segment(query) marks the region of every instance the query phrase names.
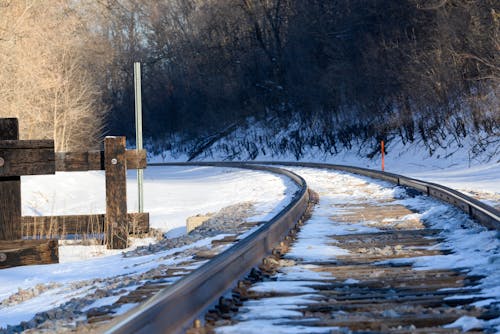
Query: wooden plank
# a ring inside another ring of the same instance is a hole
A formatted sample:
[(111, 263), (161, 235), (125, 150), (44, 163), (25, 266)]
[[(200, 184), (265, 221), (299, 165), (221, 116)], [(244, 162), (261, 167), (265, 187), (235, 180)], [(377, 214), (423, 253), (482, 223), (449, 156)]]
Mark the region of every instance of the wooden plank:
[(0, 148), (0, 158), (2, 158), (2, 167), (0, 167), (0, 176), (5, 177), (27, 175), (35, 175), (54, 174), (56, 169), (55, 165), (54, 148), (53, 146), (49, 148), (21, 148), (15, 147), (7, 149), (8, 148)]
[(125, 223), (127, 218), (126, 181), (126, 163), (125, 152), (126, 142), (125, 137), (105, 137), (105, 165), (106, 187), (106, 211), (105, 234), (105, 241), (108, 248), (115, 249), (122, 249), (127, 247), (128, 241), (128, 224)]
[(20, 240), (18, 241), (0, 241), (0, 269), (2, 269), (16, 266), (46, 264), (58, 263), (58, 240)]
[[(64, 171), (68, 172), (75, 171), (105, 170), (104, 151), (91, 151), (89, 152), (55, 152), (56, 166), (56, 171)], [(147, 167), (146, 156), (146, 150), (141, 150), (138, 152), (135, 150), (127, 150), (125, 154), (127, 162), (127, 169), (142, 169)]]
[(55, 156), (56, 160), (56, 170), (69, 172), (74, 171), (104, 170), (104, 151), (90, 151), (88, 152), (56, 152)]
[[(92, 235), (104, 233), (105, 219), (105, 214), (96, 214), (92, 215), (78, 215), (56, 216), (22, 216), (22, 237), (45, 238), (49, 238), (60, 237), (70, 235)], [(130, 234), (140, 234), (149, 232), (149, 213), (128, 213), (127, 216), (128, 229)]]
[(143, 169), (147, 167), (146, 152), (146, 150), (128, 150), (126, 151), (127, 169)]
[(54, 140), (10, 140), (2, 139), (0, 142), (0, 149), (10, 150), (11, 149), (54, 149)]
[(386, 333), (388, 328), (394, 327), (395, 328), (412, 325), (417, 328), (424, 327), (429, 327), (440, 326), (452, 323), (463, 316), (479, 317), (482, 314), (477, 310), (467, 310), (453, 309), (446, 312), (439, 312), (427, 314), (424, 313), (420, 314), (401, 315), (393, 318), (381, 315), (371, 313), (367, 315), (347, 314), (330, 319), (311, 321), (310, 319), (302, 320), (296, 320), (288, 322), (283, 322), (279, 325), (284, 325), (293, 324), (293, 326), (298, 326), (302, 325), (312, 327), (347, 327), (352, 331), (366, 331), (370, 330), (381, 331)]
[[(20, 176), (4, 177), (0, 176), (0, 240), (12, 240), (21, 239), (21, 231), (20, 227), (21, 215), (21, 187)], [(17, 140), (19, 136), (18, 129), (18, 120), (14, 118), (10, 118), (6, 119), (0, 119), (0, 140)], [(0, 170), (4, 168), (1, 166)]]

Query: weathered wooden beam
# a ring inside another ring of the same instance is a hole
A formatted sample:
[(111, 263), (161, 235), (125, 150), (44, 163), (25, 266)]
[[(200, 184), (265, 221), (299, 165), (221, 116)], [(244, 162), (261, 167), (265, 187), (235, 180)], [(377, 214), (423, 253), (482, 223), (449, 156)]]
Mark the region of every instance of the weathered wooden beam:
[[(21, 239), (21, 231), (20, 227), (21, 213), (21, 187), (20, 176), (4, 177), (0, 176), (0, 240), (12, 240)], [(14, 118), (0, 119), (0, 140), (17, 140), (19, 136), (18, 129), (19, 128), (17, 119)], [(0, 161), (0, 164), (4, 165), (6, 161)], [(0, 170), (4, 168), (3, 165)]]
[(54, 149), (54, 140), (10, 140), (2, 139), (0, 142), (0, 149)]
[[(61, 237), (68, 235), (86, 235), (103, 234), (105, 229), (105, 214), (96, 214), (92, 215), (77, 215), (55, 216), (22, 216), (22, 237), (45, 238)], [(127, 213), (128, 230), (130, 234), (140, 234), (149, 232), (149, 213)]]
[(27, 175), (34, 175), (55, 174), (54, 142), (51, 140), (43, 140), (39, 141), (33, 140), (22, 141), (12, 140), (0, 140), (0, 176), (5, 177)]
[(58, 263), (58, 240), (19, 240), (17, 241), (0, 241), (0, 269), (2, 269), (17, 266), (47, 264)]
[(126, 150), (127, 169), (143, 169), (147, 167), (146, 154), (146, 150)]
[(128, 241), (127, 209), (126, 186), (126, 168), (127, 164), (126, 157), (126, 141), (125, 137), (105, 137), (105, 165), (106, 187), (106, 211), (105, 234), (105, 242), (108, 248), (115, 249), (122, 249), (127, 247)]
[[(56, 152), (55, 156), (56, 162), (56, 170), (69, 172), (74, 171), (105, 170), (105, 164), (104, 151), (91, 151), (89, 152)], [(127, 169), (143, 169), (147, 167), (146, 156), (146, 150), (142, 150), (138, 151), (134, 150), (127, 150), (125, 154), (127, 162)]]
[(88, 152), (56, 152), (55, 156), (56, 160), (56, 171), (64, 171), (68, 172), (77, 171), (104, 170), (104, 151), (90, 151)]

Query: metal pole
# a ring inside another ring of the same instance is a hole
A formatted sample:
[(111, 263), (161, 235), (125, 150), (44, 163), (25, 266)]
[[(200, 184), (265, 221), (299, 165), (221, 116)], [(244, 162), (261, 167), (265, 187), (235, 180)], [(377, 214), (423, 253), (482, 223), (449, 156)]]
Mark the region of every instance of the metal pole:
[(385, 169), (385, 151), (384, 142), (382, 139), (381, 144), (381, 159), (382, 157), (381, 166), (381, 170), (384, 171)]
[[(142, 122), (142, 107), (141, 84), (141, 67), (139, 62), (134, 62), (134, 79), (135, 101), (135, 112), (136, 134), (136, 150), (143, 150)], [(143, 169), (137, 169), (138, 193), (138, 212), (144, 212), (143, 186), (143, 177), (144, 179)]]

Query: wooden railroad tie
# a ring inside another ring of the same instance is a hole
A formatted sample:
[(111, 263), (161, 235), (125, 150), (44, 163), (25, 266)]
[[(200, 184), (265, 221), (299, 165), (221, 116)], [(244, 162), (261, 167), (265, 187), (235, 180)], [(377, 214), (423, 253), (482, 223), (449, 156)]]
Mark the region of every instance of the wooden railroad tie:
[[(63, 234), (81, 234), (94, 233), (103, 235), (108, 248), (121, 249), (127, 247), (129, 233), (146, 233), (149, 229), (149, 213), (127, 213), (126, 180), (126, 169), (146, 169), (146, 150), (126, 150), (125, 137), (105, 137), (105, 151), (75, 152), (54, 152), (54, 140), (19, 140), (19, 124), (16, 118), (0, 119), (0, 269), (12, 266), (32, 264), (58, 263), (57, 238)], [(21, 217), (21, 176), (55, 174), (56, 171), (88, 171), (91, 170), (105, 170), (106, 180), (106, 214), (92, 215), (28, 217)], [(45, 240), (27, 240), (27, 238), (39, 238)]]

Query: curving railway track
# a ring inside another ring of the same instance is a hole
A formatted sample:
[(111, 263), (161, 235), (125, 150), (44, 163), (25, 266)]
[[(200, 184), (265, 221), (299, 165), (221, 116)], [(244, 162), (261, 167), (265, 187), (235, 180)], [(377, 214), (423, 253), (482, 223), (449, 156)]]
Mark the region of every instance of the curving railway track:
[[(289, 205), (273, 219), (245, 238), (236, 243), (172, 284), (146, 287), (132, 295), (132, 299), (148, 299), (139, 306), (97, 329), (111, 333), (174, 333), (187, 331), (191, 333), (294, 333), (381, 333), (453, 333), (465, 330), (478, 331), (483, 327), (492, 332), (499, 314), (497, 301), (489, 301), (483, 290), (495, 287), (498, 275), (489, 272), (485, 263), (460, 263), (460, 240), (470, 234), (484, 233), (496, 240), (496, 236), (471, 221), (466, 214), (490, 229), (499, 229), (500, 220), (498, 211), (448, 188), (393, 174), (352, 167), (331, 165), (275, 163), (286, 166), (292, 171), (256, 164), (226, 163), (198, 163), (195, 165), (234, 167), (265, 170), (289, 176), (300, 188)], [(495, 254), (500, 252), (498, 244), (478, 245)], [(464, 214), (429, 197), (434, 197), (458, 207)], [(355, 177), (348, 173), (364, 175)]]

